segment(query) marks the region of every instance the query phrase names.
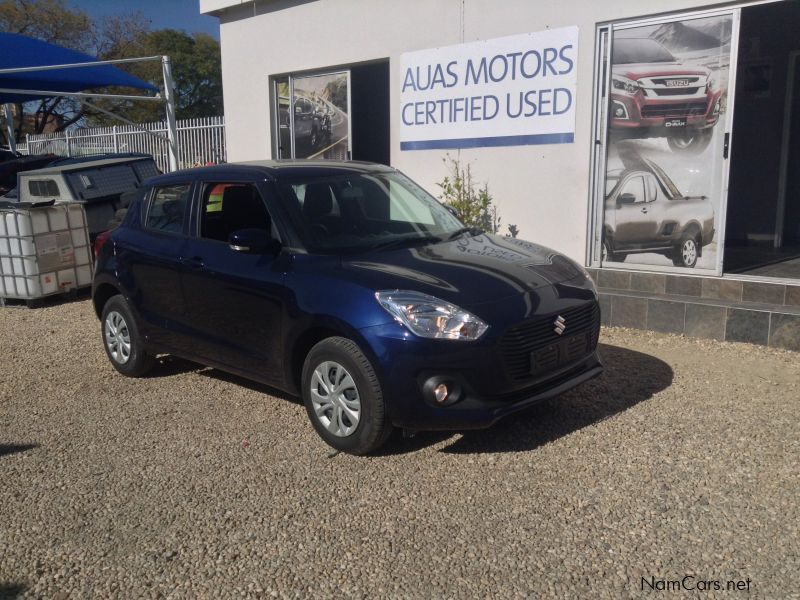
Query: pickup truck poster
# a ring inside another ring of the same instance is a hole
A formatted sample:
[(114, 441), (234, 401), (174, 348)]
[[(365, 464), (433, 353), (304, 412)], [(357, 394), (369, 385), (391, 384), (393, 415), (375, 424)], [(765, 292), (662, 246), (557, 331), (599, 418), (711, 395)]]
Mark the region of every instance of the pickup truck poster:
[(401, 150), (572, 143), (574, 139), (577, 73), (578, 27), (568, 27), (406, 53), (400, 56), (400, 132)]
[(723, 190), (725, 120), (731, 48), (732, 16), (727, 15), (668, 22), (613, 31), (610, 92), (608, 100), (608, 145), (603, 236), (603, 262), (716, 271), (718, 255), (719, 219)]
[[(291, 78), (291, 94), (288, 82), (279, 85), (278, 93), (279, 120), (281, 131), (280, 147), (285, 148), (289, 146), (287, 137), (292, 135), (294, 143), (294, 158), (304, 158), (347, 159), (350, 147), (349, 98), (349, 73), (344, 71), (310, 76), (295, 77)], [(293, 106), (293, 120), (290, 116), (290, 106)]]

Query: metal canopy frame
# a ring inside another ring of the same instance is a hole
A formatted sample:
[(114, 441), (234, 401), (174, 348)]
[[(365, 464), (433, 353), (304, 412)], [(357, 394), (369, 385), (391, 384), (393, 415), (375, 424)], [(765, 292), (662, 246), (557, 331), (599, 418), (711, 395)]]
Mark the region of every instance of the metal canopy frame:
[[(69, 97), (77, 99), (80, 103), (91, 107), (106, 115), (136, 127), (137, 124), (99, 107), (84, 99), (91, 98), (151, 101), (164, 101), (166, 107), (167, 137), (147, 131), (147, 133), (168, 142), (170, 172), (178, 169), (177, 128), (175, 106), (175, 91), (170, 58), (165, 55), (136, 58), (129, 58), (87, 62), (0, 69), (0, 75), (51, 70), (57, 70), (149, 61), (160, 61), (162, 66), (162, 75), (164, 83), (162, 91), (154, 96), (80, 92), (67, 93), (43, 90), (31, 90), (0, 88), (0, 93), (13, 93), (46, 97)], [(11, 150), (16, 152), (16, 141), (14, 135), (14, 122), (10, 104), (4, 104), (3, 111)]]

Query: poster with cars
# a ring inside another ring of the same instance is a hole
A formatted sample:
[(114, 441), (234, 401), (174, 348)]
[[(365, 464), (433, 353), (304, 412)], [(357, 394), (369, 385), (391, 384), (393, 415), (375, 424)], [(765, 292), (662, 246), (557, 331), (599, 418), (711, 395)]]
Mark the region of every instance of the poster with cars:
[(279, 148), (281, 157), (340, 159), (347, 159), (350, 147), (349, 96), (349, 73), (345, 71), (309, 76), (300, 76), (277, 82), (276, 93), (278, 104)]
[(613, 30), (609, 95), (602, 261), (619, 265), (647, 265), (701, 271), (717, 271), (724, 175), (725, 117), (727, 105), (733, 19), (731, 14), (666, 22)]

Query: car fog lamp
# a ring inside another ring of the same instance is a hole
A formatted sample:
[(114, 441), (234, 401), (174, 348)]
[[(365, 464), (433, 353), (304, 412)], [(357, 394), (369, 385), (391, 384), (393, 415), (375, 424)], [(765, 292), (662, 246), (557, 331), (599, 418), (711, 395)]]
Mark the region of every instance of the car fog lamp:
[(434, 395), (435, 399), (439, 404), (444, 403), (448, 399), (449, 391), (447, 385), (443, 383), (439, 383), (434, 389)]
[(614, 112), (615, 116), (619, 118), (625, 117), (624, 116), (624, 110), (621, 106), (617, 106)]
[(713, 114), (719, 114), (719, 113), (721, 109), (721, 101), (719, 100), (717, 100), (713, 108)]

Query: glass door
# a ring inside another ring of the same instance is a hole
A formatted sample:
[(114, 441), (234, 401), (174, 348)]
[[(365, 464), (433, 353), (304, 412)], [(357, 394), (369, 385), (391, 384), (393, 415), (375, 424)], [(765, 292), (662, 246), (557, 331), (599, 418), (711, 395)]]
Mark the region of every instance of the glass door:
[(734, 83), (738, 27), (738, 10), (697, 13), (609, 25), (599, 31), (599, 55), (597, 105), (603, 118), (596, 118), (596, 158), (593, 183), (595, 204), (594, 260), (602, 265), (623, 268), (721, 275)]
[(351, 157), (350, 88), (350, 71), (341, 71), (303, 76), (291, 76), (273, 80), (275, 101), (273, 108), (276, 150), (278, 158), (320, 158), (345, 160)]

